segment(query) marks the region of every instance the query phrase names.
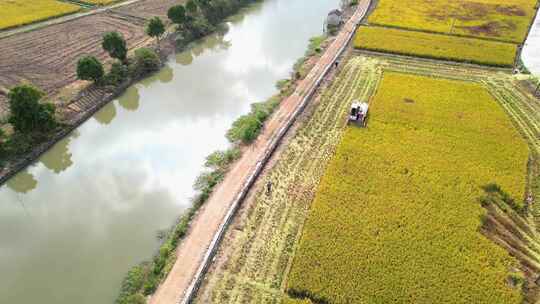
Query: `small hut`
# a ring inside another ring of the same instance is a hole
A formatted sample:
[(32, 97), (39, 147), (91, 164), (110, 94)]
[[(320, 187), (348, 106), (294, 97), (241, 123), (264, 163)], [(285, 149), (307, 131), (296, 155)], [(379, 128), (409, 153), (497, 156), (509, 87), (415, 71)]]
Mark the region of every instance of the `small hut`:
[(343, 22), (343, 12), (338, 9), (335, 9), (330, 12), (329, 13), (327, 17), (327, 26), (330, 27), (340, 27)]

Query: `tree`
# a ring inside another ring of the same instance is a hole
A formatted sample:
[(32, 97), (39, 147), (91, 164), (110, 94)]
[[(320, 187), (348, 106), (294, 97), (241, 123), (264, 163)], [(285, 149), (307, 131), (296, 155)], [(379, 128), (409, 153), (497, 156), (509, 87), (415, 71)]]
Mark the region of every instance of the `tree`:
[(210, 0), (195, 0), (197, 5), (205, 17), (210, 23), (215, 24), (220, 21), (219, 20), (219, 16), (216, 16), (216, 13), (214, 8)]
[(140, 48), (135, 51), (135, 60), (137, 71), (140, 75), (148, 73), (154, 71), (158, 70), (161, 64), (160, 58), (159, 57), (154, 50), (147, 48)]
[(209, 34), (215, 30), (215, 27), (211, 24), (208, 21), (205, 17), (201, 16), (197, 16), (196, 18), (195, 16), (187, 26), (187, 30), (189, 31), (189, 34), (192, 39), (197, 39)]
[(170, 8), (169, 8), (167, 16), (172, 22), (180, 26), (183, 26), (187, 21), (186, 11), (183, 5), (177, 5)]
[(197, 4), (194, 0), (188, 0), (186, 4), (185, 8), (187, 12), (190, 16), (194, 16), (197, 12), (198, 9)]
[(104, 75), (104, 71), (102, 63), (94, 56), (86, 56), (79, 59), (77, 66), (77, 77), (82, 80), (87, 80), (96, 82), (102, 79)]
[(111, 57), (118, 59), (124, 63), (127, 63), (127, 49), (126, 42), (124, 38), (120, 33), (116, 32), (108, 32), (103, 36), (103, 40), (102, 45), (103, 49), (106, 50)]
[(4, 130), (0, 128), (0, 168), (3, 164), (3, 162), (5, 157), (7, 153), (7, 150), (5, 142), (5, 134)]
[(195, 2), (199, 8), (203, 11), (208, 10), (211, 6), (210, 0), (195, 0)]
[(104, 83), (108, 85), (112, 85), (115, 86), (119, 84), (125, 80), (128, 76), (129, 74), (128, 67), (127, 67), (116, 60), (111, 66), (109, 73), (105, 76)]
[(132, 295), (127, 298), (125, 303), (128, 304), (146, 304), (146, 299), (143, 295), (139, 294), (135, 294), (133, 295)]
[(224, 0), (213, 0), (208, 6), (207, 10), (202, 9), (205, 16), (212, 24), (216, 24), (220, 22), (223, 18), (234, 12), (240, 3), (236, 2), (234, 3), (230, 1)]
[(44, 92), (30, 85), (21, 85), (11, 89), (8, 95), (8, 99), (11, 113), (8, 121), (12, 124), (16, 132), (27, 133), (38, 131), (48, 131), (52, 129), (57, 125), (54, 117), (55, 107), (51, 104), (40, 104), (39, 101), (45, 96)]
[(156, 39), (158, 48), (159, 50), (159, 45), (160, 37), (164, 34), (165, 30), (165, 28), (164, 24), (160, 18), (156, 16), (156, 17), (151, 18), (146, 28), (146, 33), (151, 37), (157, 38)]

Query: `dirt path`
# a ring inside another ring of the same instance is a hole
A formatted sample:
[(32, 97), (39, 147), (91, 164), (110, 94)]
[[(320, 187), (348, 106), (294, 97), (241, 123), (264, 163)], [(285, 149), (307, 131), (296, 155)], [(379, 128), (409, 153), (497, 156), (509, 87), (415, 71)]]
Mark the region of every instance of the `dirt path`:
[(223, 222), (238, 194), (273, 144), (281, 129), (291, 118), (306, 96), (318, 83), (329, 66), (334, 65), (334, 60), (348, 42), (351, 35), (355, 30), (357, 25), (365, 15), (369, 6), (370, 0), (361, 0), (355, 13), (347, 23), (327, 50), (305, 79), (299, 84), (295, 92), (288, 98), (282, 102), (278, 110), (266, 124), (263, 131), (256, 141), (243, 154), (242, 158), (233, 166), (223, 182), (219, 185), (211, 197), (199, 212), (192, 224), (190, 232), (177, 249), (177, 261), (166, 279), (151, 299), (150, 304), (172, 304), (181, 301), (196, 275), (200, 273), (200, 268), (216, 234), (220, 229)]

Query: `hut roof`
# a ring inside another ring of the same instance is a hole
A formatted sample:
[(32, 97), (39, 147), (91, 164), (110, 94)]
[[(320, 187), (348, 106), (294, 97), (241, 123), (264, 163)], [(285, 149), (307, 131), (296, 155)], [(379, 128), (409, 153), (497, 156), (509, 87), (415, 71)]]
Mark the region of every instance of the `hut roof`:
[(330, 11), (328, 15), (331, 16), (329, 15), (333, 15), (342, 16), (343, 14), (339, 9), (335, 9), (331, 11)]

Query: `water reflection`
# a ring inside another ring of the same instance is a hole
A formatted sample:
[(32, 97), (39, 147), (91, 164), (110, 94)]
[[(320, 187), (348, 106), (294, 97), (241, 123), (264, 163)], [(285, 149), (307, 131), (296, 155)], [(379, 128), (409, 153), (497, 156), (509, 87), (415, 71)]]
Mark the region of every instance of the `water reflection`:
[(69, 150), (69, 145), (72, 140), (79, 137), (79, 131), (75, 130), (68, 136), (57, 143), (46, 153), (40, 158), (40, 162), (46, 167), (51, 170), (55, 173), (58, 174), (64, 171), (72, 165), (73, 165), (72, 156)]
[(158, 78), (161, 83), (168, 83), (172, 81), (174, 76), (174, 74), (173, 70), (170, 66), (166, 65), (158, 75)]
[[(39, 158), (39, 162), (43, 164), (48, 169), (56, 174), (58, 174), (66, 170), (73, 165), (72, 154), (69, 149), (69, 145), (72, 140), (79, 137), (79, 131), (75, 130), (66, 137), (58, 142), (49, 150)], [(21, 171), (12, 178), (7, 181), (6, 186), (10, 189), (19, 194), (26, 194), (37, 188), (38, 182), (34, 175), (29, 170), (34, 166), (31, 166)]]
[(229, 27), (226, 27), (209, 36), (204, 38), (196, 43), (191, 44), (182, 51), (176, 55), (176, 63), (186, 66), (191, 64), (195, 58), (205, 53), (204, 52), (208, 50), (217, 51), (225, 51), (232, 46), (231, 42), (226, 40), (225, 37), (229, 30)]
[(256, 15), (261, 13), (263, 9), (265, 4), (261, 1), (257, 2), (256, 2), (249, 6), (242, 9), (240, 13), (232, 16), (228, 18), (228, 21), (234, 24), (239, 26), (242, 21), (247, 17), (245, 16), (251, 16)]
[(28, 193), (36, 188), (38, 183), (34, 176), (29, 172), (28, 168), (23, 170), (7, 181), (6, 186), (17, 193), (24, 194)]
[(95, 120), (104, 125), (108, 125), (113, 121), (117, 114), (115, 105), (112, 101), (110, 103), (106, 105), (101, 109), (93, 116)]
[[(140, 102), (140, 97), (139, 92), (136, 86), (132, 86), (126, 90), (125, 94), (124, 94), (118, 99), (118, 103), (126, 110), (131, 111), (135, 111), (139, 108)], [(169, 69), (165, 68), (163, 73), (167, 74), (167, 70), (170, 69), (170, 76), (172, 80), (172, 69), (168, 68)], [(167, 77), (169, 76), (164, 76)]]
[(186, 50), (176, 55), (176, 63), (177, 63), (184, 66), (190, 65), (193, 61), (193, 56), (190, 50)]

